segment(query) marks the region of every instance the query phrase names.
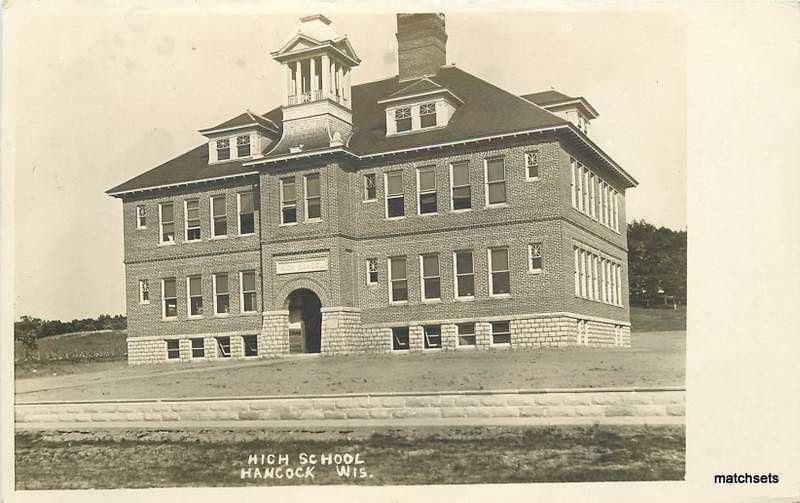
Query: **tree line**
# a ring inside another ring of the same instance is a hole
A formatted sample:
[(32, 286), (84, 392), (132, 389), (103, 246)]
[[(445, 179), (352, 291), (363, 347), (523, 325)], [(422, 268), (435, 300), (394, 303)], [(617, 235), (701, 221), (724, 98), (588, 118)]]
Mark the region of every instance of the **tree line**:
[(630, 222), (627, 227), (630, 300), (632, 304), (659, 305), (685, 304), (687, 296), (687, 230), (677, 231), (664, 227), (657, 227), (643, 220)]
[(20, 320), (14, 323), (14, 327), (15, 339), (19, 339), (25, 335), (33, 335), (38, 338), (68, 333), (88, 331), (105, 330), (119, 330), (127, 328), (127, 317), (119, 314), (114, 316), (102, 314), (95, 318), (76, 319), (66, 322), (59, 320), (44, 320), (39, 318), (28, 316), (21, 316)]

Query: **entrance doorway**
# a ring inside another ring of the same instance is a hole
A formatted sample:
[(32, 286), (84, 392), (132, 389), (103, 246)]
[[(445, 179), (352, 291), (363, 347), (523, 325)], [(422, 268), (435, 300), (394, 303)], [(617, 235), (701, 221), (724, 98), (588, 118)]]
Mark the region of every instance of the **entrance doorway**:
[(292, 292), (287, 299), (289, 315), (289, 335), (290, 353), (320, 353), (321, 347), (321, 302), (318, 296), (312, 291), (308, 289), (299, 289)]

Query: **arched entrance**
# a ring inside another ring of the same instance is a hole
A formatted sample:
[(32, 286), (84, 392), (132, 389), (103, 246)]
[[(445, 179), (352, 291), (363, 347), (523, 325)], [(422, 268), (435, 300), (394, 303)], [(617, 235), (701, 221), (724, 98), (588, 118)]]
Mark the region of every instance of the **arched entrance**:
[(321, 323), (322, 319), (320, 298), (310, 289), (301, 288), (294, 291), (287, 297), (287, 308), (289, 312), (289, 337), (290, 353), (320, 353), (321, 347)]

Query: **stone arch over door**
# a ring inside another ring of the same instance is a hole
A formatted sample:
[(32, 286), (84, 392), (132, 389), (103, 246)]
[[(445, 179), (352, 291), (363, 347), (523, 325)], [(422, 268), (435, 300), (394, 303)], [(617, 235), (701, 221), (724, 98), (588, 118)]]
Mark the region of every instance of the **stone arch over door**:
[(300, 277), (291, 280), (283, 285), (278, 289), (274, 298), (274, 309), (279, 310), (284, 310), (288, 308), (288, 297), (294, 290), (305, 289), (312, 291), (320, 300), (323, 308), (331, 306), (330, 296), (326, 287), (321, 282), (311, 278), (304, 277)]

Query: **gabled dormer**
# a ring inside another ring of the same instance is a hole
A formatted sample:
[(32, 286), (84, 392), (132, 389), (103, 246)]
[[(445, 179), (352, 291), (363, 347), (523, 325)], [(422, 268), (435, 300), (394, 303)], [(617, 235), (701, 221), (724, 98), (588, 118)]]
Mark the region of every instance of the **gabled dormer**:
[(523, 95), (521, 97), (571, 122), (581, 130), (584, 134), (588, 134), (590, 121), (600, 116), (584, 97), (572, 97), (554, 90), (547, 91)]
[(280, 134), (278, 126), (272, 121), (248, 110), (238, 116), (211, 128), (203, 129), (198, 131), (208, 138), (209, 156), (208, 154), (209, 164), (228, 162), (238, 160), (259, 158), (270, 149)]
[(425, 131), (438, 128), (446, 127), (457, 108), (463, 104), (463, 100), (450, 90), (440, 85), (429, 78), (423, 77), (387, 97), (377, 102), (385, 106), (386, 122), (386, 135), (390, 136)]

